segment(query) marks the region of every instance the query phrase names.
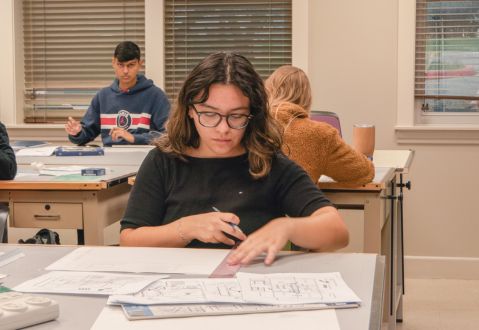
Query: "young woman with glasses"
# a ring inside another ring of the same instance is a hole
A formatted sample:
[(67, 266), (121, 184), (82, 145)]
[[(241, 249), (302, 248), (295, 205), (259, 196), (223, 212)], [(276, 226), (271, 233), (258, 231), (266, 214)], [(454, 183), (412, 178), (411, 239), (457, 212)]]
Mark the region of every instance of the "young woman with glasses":
[(121, 245), (138, 246), (187, 247), (236, 248), (227, 261), (231, 264), (246, 264), (265, 252), (264, 262), (271, 265), (277, 253), (289, 241), (305, 249), (328, 251), (345, 246), (348, 241), (348, 231), (339, 214), (301, 168), (281, 153), (281, 132), (268, 112), (268, 100), (262, 80), (248, 60), (241, 55), (226, 53), (216, 53), (205, 58), (191, 71), (179, 93), (176, 107), (170, 116), (167, 126), (167, 133), (156, 141), (156, 146), (145, 159), (139, 170), (121, 225)]

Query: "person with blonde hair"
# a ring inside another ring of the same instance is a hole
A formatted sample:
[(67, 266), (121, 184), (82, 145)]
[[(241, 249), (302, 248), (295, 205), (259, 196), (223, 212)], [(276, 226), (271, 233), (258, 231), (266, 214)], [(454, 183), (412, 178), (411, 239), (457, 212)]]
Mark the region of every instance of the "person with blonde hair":
[(138, 172), (121, 225), (120, 245), (132, 246), (184, 247), (207, 248), (227, 248), (236, 244), (237, 248), (229, 255), (229, 264), (246, 264), (265, 252), (265, 264), (271, 264), (277, 253), (289, 242), (306, 249), (328, 251), (343, 247), (348, 243), (348, 230), (337, 210), (326, 198), (300, 167), (281, 153), (281, 134), (280, 129), (269, 113), (267, 96), (262, 79), (247, 59), (241, 55), (228, 53), (216, 53), (208, 56), (199, 63), (187, 77), (178, 95), (176, 106), (167, 123), (167, 133), (156, 141), (156, 148), (149, 152)]
[(291, 159), (298, 163), (309, 175), (314, 182), (318, 181), (321, 175), (326, 175), (339, 182), (354, 185), (361, 185), (372, 181), (374, 177), (374, 167), (371, 161), (348, 145), (341, 137), (337, 129), (326, 123), (314, 121), (309, 118), (312, 100), (309, 80), (303, 70), (294, 66), (284, 65), (275, 70), (264, 83), (269, 95), (270, 110), (274, 118), (278, 120), (284, 129), (283, 143), (282, 150)]

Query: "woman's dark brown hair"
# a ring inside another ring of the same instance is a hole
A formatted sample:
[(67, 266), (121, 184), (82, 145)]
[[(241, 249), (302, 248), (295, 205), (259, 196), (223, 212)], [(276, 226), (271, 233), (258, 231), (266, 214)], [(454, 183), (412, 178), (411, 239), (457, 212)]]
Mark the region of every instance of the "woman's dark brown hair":
[(250, 104), (250, 113), (254, 116), (250, 121), (243, 136), (242, 143), (248, 153), (250, 173), (254, 178), (260, 178), (266, 176), (271, 169), (273, 155), (280, 150), (282, 141), (279, 127), (269, 113), (268, 104), (268, 99), (262, 79), (254, 69), (252, 64), (243, 56), (236, 54), (222, 52), (209, 55), (198, 64), (187, 77), (179, 93), (176, 105), (166, 125), (167, 133), (155, 141), (155, 145), (164, 152), (174, 154), (184, 160), (185, 150), (189, 147), (197, 148), (199, 144), (199, 136), (193, 121), (188, 115), (189, 109), (193, 103), (203, 103), (208, 99), (210, 86), (217, 83), (222, 84), (232, 84), (239, 88), (245, 96), (249, 98)]

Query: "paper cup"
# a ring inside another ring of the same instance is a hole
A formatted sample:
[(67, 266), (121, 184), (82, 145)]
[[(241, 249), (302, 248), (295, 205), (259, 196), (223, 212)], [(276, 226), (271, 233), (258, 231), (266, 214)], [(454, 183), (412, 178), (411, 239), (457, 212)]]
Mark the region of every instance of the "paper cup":
[(371, 160), (374, 152), (375, 144), (375, 126), (368, 124), (355, 124), (353, 128), (353, 148), (359, 152), (363, 153), (365, 155)]

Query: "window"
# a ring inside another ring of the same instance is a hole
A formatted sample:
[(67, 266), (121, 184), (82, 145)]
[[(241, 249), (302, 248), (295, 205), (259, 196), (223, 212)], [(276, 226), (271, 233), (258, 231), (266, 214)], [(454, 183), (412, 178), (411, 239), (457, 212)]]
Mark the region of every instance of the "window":
[(82, 117), (92, 98), (99, 89), (110, 84), (114, 76), (111, 64), (114, 48), (120, 41), (129, 40), (137, 43), (144, 53), (144, 0), (62, 0), (23, 0), (23, 39), (25, 87), (24, 98), (24, 121), (28, 123), (64, 123), (66, 116)]
[(188, 72), (192, 70), (195, 65), (208, 54), (219, 51), (228, 51), (242, 54), (251, 61), (260, 75), (265, 78), (280, 65), (291, 64), (292, 48), (292, 36), (291, 31), (292, 19), (291, 0), (265, 0), (261, 1), (249, 0), (237, 1), (209, 0), (165, 0), (165, 89), (171, 100), (175, 100), (178, 92)]
[(434, 116), (450, 116), (444, 123), (462, 123), (457, 119), (462, 117), (465, 124), (473, 116), (479, 116), (479, 1), (471, 1), (451, 0), (447, 1), (433, 0), (416, 0), (416, 53), (415, 76), (415, 95), (418, 121), (422, 123), (432, 123)]

